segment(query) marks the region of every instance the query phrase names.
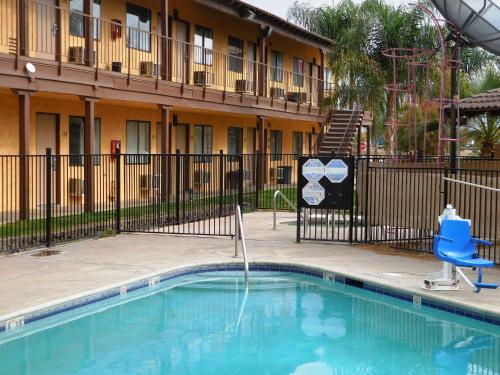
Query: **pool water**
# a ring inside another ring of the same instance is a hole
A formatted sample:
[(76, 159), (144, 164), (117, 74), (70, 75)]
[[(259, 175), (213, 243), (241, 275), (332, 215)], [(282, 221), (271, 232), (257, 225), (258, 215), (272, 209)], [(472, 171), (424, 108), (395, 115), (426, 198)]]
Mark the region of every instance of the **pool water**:
[(377, 294), (361, 289), (308, 276), (289, 273), (253, 272), (247, 285), (239, 273), (220, 273), (195, 274), (167, 281), (153, 288), (146, 288), (33, 323), (18, 330), (0, 333), (0, 374), (60, 375), (71, 374), (135, 374), (142, 375), (175, 374), (299, 375), (370, 374), (500, 374), (500, 328), (496, 326)]

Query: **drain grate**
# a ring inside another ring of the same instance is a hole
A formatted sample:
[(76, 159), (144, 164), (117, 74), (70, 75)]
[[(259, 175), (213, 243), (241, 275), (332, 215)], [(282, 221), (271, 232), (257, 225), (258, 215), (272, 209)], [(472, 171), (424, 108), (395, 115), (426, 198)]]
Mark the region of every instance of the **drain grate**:
[(37, 252), (31, 255), (34, 257), (46, 257), (60, 254), (61, 252), (62, 251), (52, 250), (44, 250)]

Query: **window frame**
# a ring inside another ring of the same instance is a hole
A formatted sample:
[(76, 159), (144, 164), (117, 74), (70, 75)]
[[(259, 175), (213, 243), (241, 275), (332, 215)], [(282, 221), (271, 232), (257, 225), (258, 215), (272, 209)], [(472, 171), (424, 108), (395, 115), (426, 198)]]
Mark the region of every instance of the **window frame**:
[[(214, 44), (214, 34), (213, 29), (197, 24), (195, 24), (194, 37), (194, 49), (195, 47), (194, 56), (194, 63), (200, 65), (213, 66)], [(197, 44), (197, 37), (201, 37), (201, 45)], [(211, 46), (209, 47), (206, 46), (206, 41), (211, 40)], [(202, 34), (197, 33), (201, 29)]]
[[(125, 9), (125, 16), (126, 38), (126, 47), (140, 51), (151, 53), (152, 51), (151, 39), (152, 21), (152, 13), (151, 9), (130, 2), (126, 2)], [(134, 8), (138, 10), (145, 11), (145, 14), (147, 14), (149, 19), (149, 30), (141, 30), (140, 14), (135, 14), (129, 11), (130, 8)], [(137, 17), (139, 22), (136, 26), (129, 26), (129, 14), (133, 15)], [(130, 31), (132, 30), (137, 33), (136, 37), (135, 42), (131, 43), (131, 36)], [(141, 36), (143, 32), (147, 37), (145, 39)]]
[[(303, 154), (304, 144), (304, 132), (298, 131), (293, 131), (292, 136), (292, 149), (293, 159), (296, 160)], [(302, 151), (298, 152), (297, 151), (297, 146), (298, 146), (300, 145), (299, 149)], [(301, 139), (297, 140), (296, 141), (296, 136), (300, 136), (299, 138)]]
[[(243, 127), (231, 126), (228, 129), (227, 135), (228, 147), (227, 152), (229, 156), (230, 161), (234, 161), (237, 160), (238, 156), (243, 154)], [(231, 131), (236, 132), (236, 142), (234, 146), (232, 147), (230, 142), (231, 140), (231, 134), (230, 136)], [(234, 148), (234, 152), (231, 152), (231, 148)]]
[(297, 57), (293, 57), (293, 85), (299, 87), (304, 87), (305, 63), (304, 59)]
[(271, 129), (270, 134), (270, 159), (271, 161), (275, 161), (282, 160), (283, 142), (283, 131), (278, 129)]
[[(209, 163), (213, 160), (211, 156), (213, 152), (213, 126), (209, 125), (195, 124), (194, 127), (194, 155), (195, 153), (194, 162), (197, 163)], [(201, 128), (201, 154), (197, 149), (197, 140), (196, 138), (198, 133), (197, 130)], [(207, 131), (210, 130), (209, 135), (210, 133), (209, 142), (209, 152), (205, 154), (206, 145)]]
[[(126, 147), (126, 151), (125, 164), (149, 164), (150, 160), (151, 148), (151, 122), (142, 120), (126, 120), (126, 141), (125, 139)], [(137, 124), (136, 144), (136, 148), (137, 152), (132, 153), (130, 152), (129, 141), (130, 138), (129, 133), (129, 125), (134, 125), (132, 124)], [(142, 124), (143, 125), (147, 126), (147, 134), (146, 138), (147, 142), (147, 149), (146, 153), (140, 153), (140, 147), (141, 139), (140, 141), (141, 132), (140, 128)]]
[[(72, 166), (84, 166), (85, 144), (85, 116), (79, 116), (69, 115), (68, 143), (69, 165)], [(101, 137), (102, 122), (100, 117), (94, 117), (94, 150), (93, 165), (100, 165)], [(80, 125), (79, 136), (81, 139), (78, 146), (80, 152), (74, 153), (72, 149), (72, 128), (75, 123), (71, 120), (77, 120), (81, 121)]]
[[(236, 73), (242, 74), (244, 69), (244, 40), (240, 38), (234, 37), (230, 35), (228, 37), (228, 71)], [(235, 48), (236, 50), (238, 47), (241, 51), (237, 54), (231, 52), (231, 47)], [(231, 41), (240, 43), (240, 46), (231, 45)]]
[[(85, 23), (84, 5), (82, 0), (82, 7), (78, 9), (74, 8), (74, 9), (71, 8), (72, 0), (68, 0), (69, 16), (69, 31), (70, 35), (83, 38), (85, 37), (85, 29), (86, 21)], [(101, 40), (101, 28), (100, 24), (101, 10), (102, 3), (101, 0), (93, 0), (92, 6), (93, 6), (92, 12), (93, 16), (93, 40)]]
[(279, 51), (273, 50), (271, 51), (270, 76), (270, 80), (274, 82), (283, 82), (284, 72), (284, 54)]

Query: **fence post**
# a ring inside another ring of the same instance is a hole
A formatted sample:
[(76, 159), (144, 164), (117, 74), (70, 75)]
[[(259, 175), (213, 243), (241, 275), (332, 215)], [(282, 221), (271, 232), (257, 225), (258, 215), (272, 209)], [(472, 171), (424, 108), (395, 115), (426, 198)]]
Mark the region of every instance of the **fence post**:
[[(296, 224), (296, 242), (300, 244), (301, 234), (301, 221), (302, 201), (302, 195), (300, 187), (299, 189), (300, 184), (300, 180), (303, 161), (303, 157), (299, 156), (297, 160), (297, 196), (297, 201)], [(306, 214), (304, 211), (304, 223), (306, 223)]]
[(223, 198), (224, 170), (223, 172), (224, 166), (224, 159), (223, 150), (220, 150), (219, 155), (219, 218), (222, 217), (223, 209), (222, 211), (223, 203)]
[(258, 210), (259, 208), (259, 197), (260, 175), (260, 170), (261, 166), (260, 161), (260, 150), (257, 150), (257, 152), (254, 156), (255, 164), (254, 162), (255, 180), (255, 209)]
[(115, 230), (118, 235), (121, 231), (121, 152), (118, 147), (114, 156), (115, 158), (115, 179), (116, 181), (115, 186), (116, 190), (115, 195)]
[(176, 178), (175, 200), (176, 218), (176, 224), (180, 223), (180, 157), (181, 157), (179, 148), (176, 151), (176, 164), (175, 162), (176, 168), (175, 172)]
[(243, 156), (241, 153), (238, 158), (238, 169), (239, 167), (238, 176), (238, 204), (240, 207), (242, 211), (242, 217), (243, 215), (243, 183), (244, 179), (243, 172), (244, 174), (243, 165)]
[(51, 192), (52, 186), (51, 180), (52, 174), (52, 152), (51, 148), (46, 148), (46, 171), (45, 175), (46, 179), (46, 192), (45, 190), (46, 200), (46, 247), (51, 247), (52, 221), (51, 208), (52, 204), (51, 200), (52, 196)]
[[(446, 180), (442, 180), (444, 181), (443, 185), (444, 189), (443, 194), (443, 206), (441, 210), (438, 212), (442, 212), (449, 202), (448, 201), (448, 181)], [(449, 171), (448, 167), (445, 167), (444, 170), (444, 177), (449, 177)]]

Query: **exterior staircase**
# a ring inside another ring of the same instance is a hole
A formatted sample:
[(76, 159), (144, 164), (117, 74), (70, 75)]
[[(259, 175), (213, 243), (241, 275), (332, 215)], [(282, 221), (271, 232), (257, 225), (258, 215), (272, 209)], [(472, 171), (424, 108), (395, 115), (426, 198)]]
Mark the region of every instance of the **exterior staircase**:
[(334, 109), (328, 113), (327, 120), (319, 133), (317, 149), (319, 155), (329, 155), (333, 154), (342, 155), (350, 155), (352, 150), (352, 143), (355, 136), (357, 127), (363, 123), (364, 110), (342, 110)]

